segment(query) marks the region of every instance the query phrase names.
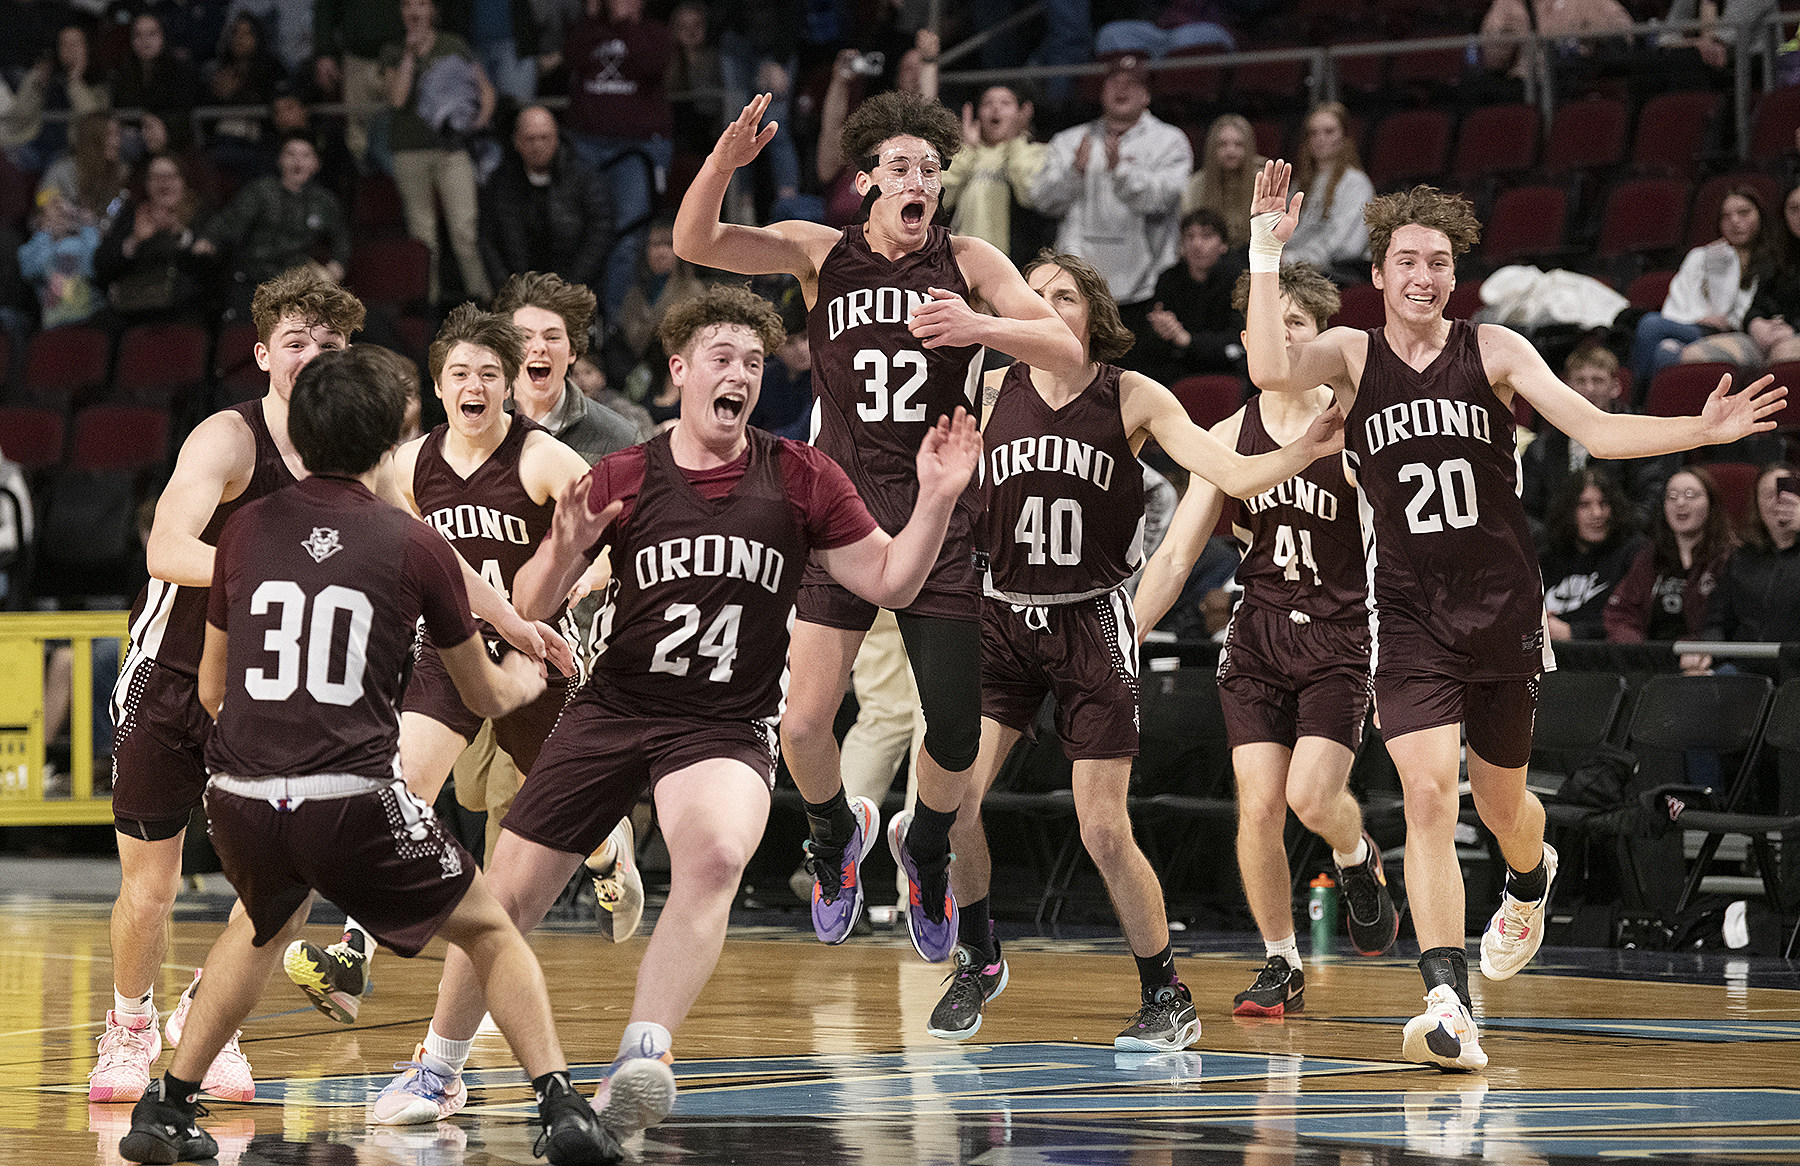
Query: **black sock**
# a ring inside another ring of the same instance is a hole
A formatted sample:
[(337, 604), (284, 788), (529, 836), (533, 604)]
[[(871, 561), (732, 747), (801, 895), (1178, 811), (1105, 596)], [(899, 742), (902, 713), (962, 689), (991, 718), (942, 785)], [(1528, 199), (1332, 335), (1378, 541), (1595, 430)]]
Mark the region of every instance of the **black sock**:
[(346, 928), (342, 937), (343, 944), (358, 955), (366, 954), (365, 942), (366, 934), (358, 924), (355, 928)]
[(911, 854), (915, 863), (922, 869), (931, 867), (946, 860), (950, 856), (949, 832), (956, 818), (956, 811), (939, 811), (931, 808), (920, 799), (916, 804), (907, 834), (906, 848)]
[(1546, 867), (1541, 859), (1530, 872), (1522, 872), (1509, 868), (1507, 873), (1506, 890), (1513, 898), (1523, 902), (1535, 902), (1543, 898), (1547, 890), (1548, 876)]
[(989, 898), (985, 896), (975, 902), (959, 905), (958, 941), (975, 952), (983, 967), (996, 963), (998, 956), (998, 944), (994, 937), (989, 911)]
[(1448, 947), (1439, 947), (1425, 950), (1417, 962), (1428, 991), (1440, 985), (1452, 986), (1465, 1008), (1473, 1008), (1468, 986), (1468, 973), (1466, 956), (1462, 948)]
[(804, 802), (812, 842), (819, 849), (841, 851), (847, 846), (855, 830), (856, 822), (842, 786), (824, 803)]
[(163, 1081), (163, 1097), (165, 1102), (175, 1105), (191, 1116), (195, 1112), (198, 1095), (201, 1089), (201, 1081), (184, 1081), (174, 1076), (172, 1072), (166, 1072)]
[(539, 1106), (551, 1099), (574, 1091), (567, 1069), (548, 1073), (532, 1079), (532, 1084)]
[(1167, 945), (1162, 951), (1152, 956), (1147, 957), (1134, 955), (1141, 984), (1146, 991), (1170, 985), (1178, 982), (1178, 977), (1175, 971), (1171, 946)]

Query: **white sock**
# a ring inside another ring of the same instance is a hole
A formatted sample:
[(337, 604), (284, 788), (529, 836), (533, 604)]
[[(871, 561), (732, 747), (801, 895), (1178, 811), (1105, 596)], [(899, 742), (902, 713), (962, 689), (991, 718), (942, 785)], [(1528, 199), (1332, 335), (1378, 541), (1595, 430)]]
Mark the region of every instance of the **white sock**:
[(435, 1027), (430, 1027), (424, 1042), (425, 1054), (442, 1062), (453, 1074), (460, 1074), (470, 1054), (473, 1040), (454, 1041), (444, 1038), (436, 1032)]
[(121, 995), (115, 986), (114, 997), (114, 1013), (120, 1018), (148, 1016), (154, 1017), (156, 1013), (153, 1003), (154, 988), (144, 993), (141, 998), (132, 998)]
[(1264, 940), (1265, 954), (1266, 958), (1280, 956), (1288, 962), (1290, 968), (1298, 968), (1303, 965), (1298, 948), (1295, 934), (1291, 933), (1287, 937), (1276, 941)]
[(602, 874), (608, 871), (615, 863), (615, 846), (610, 835), (585, 861), (585, 864), (590, 871), (596, 874)]
[(629, 1055), (635, 1057), (659, 1057), (672, 1049), (672, 1034), (663, 1026), (653, 1022), (630, 1022), (626, 1027), (619, 1046), (619, 1055), (623, 1057)]
[(1347, 853), (1333, 851), (1333, 859), (1340, 870), (1347, 869), (1358, 865), (1366, 861), (1368, 857), (1368, 841), (1366, 837), (1360, 837), (1354, 851)]

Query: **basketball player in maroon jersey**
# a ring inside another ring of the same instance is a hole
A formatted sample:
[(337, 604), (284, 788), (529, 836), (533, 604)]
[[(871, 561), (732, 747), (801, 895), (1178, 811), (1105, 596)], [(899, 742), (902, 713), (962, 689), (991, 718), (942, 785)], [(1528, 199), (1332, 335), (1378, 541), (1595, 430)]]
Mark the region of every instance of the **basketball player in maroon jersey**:
[[(1364, 831), (1362, 814), (1347, 785), (1368, 708), (1369, 639), (1360, 525), (1340, 454), (1318, 460), (1288, 482), (1235, 506), (1233, 528), (1244, 549), (1236, 576), (1244, 591), (1226, 633), (1219, 669), (1219, 693), (1237, 784), (1237, 853), (1247, 900), (1264, 940), (1266, 963), (1251, 987), (1235, 997), (1235, 1014), (1279, 1017), (1304, 1008), (1304, 974), (1294, 931), (1291, 880), (1284, 839), (1287, 808), (1331, 846), (1348, 907), (1347, 924), (1354, 948), (1365, 954), (1383, 954), (1397, 937), (1398, 915), (1387, 889), (1378, 849)], [(1177, 509), (1166, 536), (1146, 566), (1136, 594), (1140, 639), (1173, 605), (1226, 504), (1221, 490), (1196, 476)], [(1277, 447), (1334, 404), (1329, 386), (1306, 393), (1258, 395), (1211, 432), (1246, 455)], [(1288, 344), (1310, 341), (1340, 305), (1336, 287), (1309, 264), (1293, 264), (1280, 270), (1281, 309)], [(1234, 301), (1240, 313), (1247, 307), (1248, 280), (1241, 278)]]
[[(601, 619), (606, 636), (590, 677), (570, 701), (506, 817), (491, 868), (496, 893), (523, 932), (536, 926), (585, 857), (648, 788), (670, 851), (671, 891), (639, 968), (630, 1021), (595, 1104), (606, 1125), (622, 1133), (659, 1122), (674, 1104), (671, 1039), (716, 966), (742, 870), (762, 838), (778, 751), (774, 729), (787, 672), (788, 636), (803, 566), (811, 559), (872, 604), (905, 607), (923, 585), (980, 452), (974, 419), (960, 412), (930, 428), (916, 456), (919, 498), (913, 518), (896, 537), (881, 531), (838, 466), (815, 449), (746, 426), (758, 396), (763, 356), (785, 338), (778, 312), (745, 288), (716, 287), (672, 309), (659, 330), (683, 402), (675, 429), (604, 459), (559, 498), (550, 535), (516, 577), (514, 599), (523, 614), (552, 611), (596, 556), (609, 547), (615, 564)], [(420, 1060), (433, 1079), (415, 1087), (398, 1078), (373, 1105), (375, 1120), (431, 1121), (455, 1113), (468, 1097), (459, 1076), (483, 1012), (482, 992), (466, 959), (452, 952)], [(382, 1099), (429, 1088), (432, 1107)]]
[(982, 507), (974, 538), (987, 563), (982, 628), (980, 751), (950, 837), (958, 859), (950, 871), (959, 911), (955, 971), (927, 1026), (932, 1036), (961, 1041), (979, 1030), (984, 1004), (1002, 991), (1009, 975), (988, 917), (990, 862), (979, 804), (1048, 692), (1056, 701), (1058, 734), (1073, 765), (1074, 802), (1083, 842), (1104, 880), (1141, 976), (1141, 1007), (1114, 1044), (1129, 1051), (1180, 1050), (1197, 1038), (1200, 1027), (1188, 988), (1175, 973), (1161, 886), (1133, 838), (1126, 789), (1138, 745), (1137, 645), (1131, 603), (1121, 586), (1143, 560), (1144, 490), (1136, 453), (1150, 436), (1193, 473), (1211, 476), (1237, 494), (1252, 495), (1286, 480), (1325, 453), (1342, 448), (1335, 412), (1310, 427), (1289, 448), (1245, 458), (1194, 425), (1171, 392), (1148, 378), (1106, 362), (1124, 356), (1136, 339), (1122, 322), (1104, 276), (1080, 257), (1044, 252), (1024, 270), (1028, 285), (1063, 319), (1091, 359), (1076, 377), (1038, 370), (1021, 361), (986, 374), (984, 392)]
[(253, 1008), (288, 939), (301, 932), (316, 891), (367, 922), (372, 933), (407, 957), (440, 932), (478, 967), (499, 1024), (532, 1080), (544, 1129), (540, 1147), (554, 1163), (618, 1162), (623, 1154), (569, 1080), (538, 963), (466, 853), (400, 778), (396, 709), (416, 624), (422, 617), (457, 693), (482, 714), (500, 718), (545, 691), (541, 665), (520, 652), (495, 665), (473, 620), (456, 556), (442, 539), (373, 493), (378, 465), (397, 441), (405, 404), (401, 388), (377, 359), (355, 351), (324, 355), (300, 375), (292, 393), (289, 436), (310, 476), (243, 509), (219, 534), (198, 685), (202, 704), (219, 722), (206, 747), (209, 830), (242, 906), (207, 956), (207, 988), (190, 1009), (185, 1037), (166, 1074), (140, 1100), (119, 1151), (129, 1161), (163, 1163), (213, 1157), (218, 1147), (194, 1122), (201, 1072)]
[(1282, 245), (1291, 235), (1303, 196), (1288, 197), (1290, 166), (1273, 160), (1256, 177), (1246, 346), (1251, 377), (1265, 392), (1305, 392), (1329, 384), (1347, 415), (1346, 443), (1366, 525), (1373, 693), (1383, 737), (1402, 781), (1408, 830), (1405, 866), (1428, 1009), (1405, 1026), (1404, 1056), (1448, 1070), (1481, 1069), (1487, 1062), (1470, 1012), (1463, 942), (1463, 887), (1455, 850), (1460, 744), (1466, 728), (1468, 773), (1477, 811), (1497, 839), (1509, 872), (1502, 901), (1482, 937), (1482, 971), (1490, 979), (1508, 979), (1529, 961), (1540, 945), (1556, 854), (1544, 841), (1543, 807), (1525, 787), (1538, 675), (1553, 662), (1544, 623), (1542, 584), (1518, 491), (1512, 416), (1514, 394), (1598, 458), (1662, 455), (1769, 430), (1786, 392), (1765, 376), (1735, 395), (1725, 375), (1698, 416), (1669, 418), (1604, 413), (1558, 380), (1526, 338), (1501, 326), (1448, 320), (1442, 315), (1455, 282), (1454, 261), (1476, 242), (1480, 228), (1467, 201), (1425, 186), (1375, 199), (1367, 206), (1375, 285), (1383, 294), (1386, 324), (1368, 331), (1334, 327), (1310, 342), (1288, 346), (1282, 330), (1276, 274)]
[[(720, 206), (734, 170), (753, 161), (777, 128), (757, 128), (770, 96), (757, 96), (725, 131), (683, 200), (674, 231), (675, 250), (686, 260), (745, 274), (786, 272), (798, 278), (807, 304), (815, 389), (813, 445), (839, 462), (885, 531), (900, 531), (915, 500), (912, 457), (932, 425), (958, 407), (973, 407), (983, 346), (1073, 377), (1085, 365), (1075, 338), (993, 245), (931, 225), (941, 194), (941, 171), (963, 142), (959, 120), (935, 100), (890, 91), (863, 102), (844, 124), (845, 155), (856, 160), (867, 221), (841, 230), (798, 220), (757, 227), (721, 223)], [(972, 496), (957, 508), (932, 576), (915, 602), (897, 614), (926, 719), (915, 812), (895, 820), (888, 841), (909, 881), (908, 926), (915, 949), (929, 962), (947, 959), (956, 943), (955, 906), (948, 888), (949, 829), (979, 748), (979, 583), (971, 561)], [(808, 807), (815, 929), (821, 941), (838, 944), (848, 937), (864, 900), (858, 865), (875, 839), (878, 815), (872, 801), (844, 797), (833, 722), (863, 637), (873, 624), (876, 610), (814, 568), (803, 587), (793, 639), (794, 673), (781, 729), (788, 762)], [(984, 303), (995, 315), (975, 313), (972, 302)]]

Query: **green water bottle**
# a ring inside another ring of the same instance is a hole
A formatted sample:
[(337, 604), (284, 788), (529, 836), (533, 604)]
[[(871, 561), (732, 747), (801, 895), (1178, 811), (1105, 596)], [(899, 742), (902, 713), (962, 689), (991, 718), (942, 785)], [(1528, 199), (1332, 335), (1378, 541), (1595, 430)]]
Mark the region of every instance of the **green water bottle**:
[(1315, 955), (1330, 953), (1333, 938), (1338, 930), (1339, 912), (1339, 897), (1335, 881), (1326, 873), (1322, 873), (1311, 881), (1308, 908), (1312, 934), (1312, 949)]

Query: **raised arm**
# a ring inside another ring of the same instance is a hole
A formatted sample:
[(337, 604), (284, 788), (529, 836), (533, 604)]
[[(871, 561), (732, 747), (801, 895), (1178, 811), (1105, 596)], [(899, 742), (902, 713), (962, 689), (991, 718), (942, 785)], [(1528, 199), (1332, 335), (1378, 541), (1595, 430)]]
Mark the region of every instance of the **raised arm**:
[(254, 468), (254, 440), (243, 420), (235, 413), (221, 412), (205, 420), (184, 442), (174, 470), (159, 499), (151, 532), (146, 547), (147, 568), (153, 577), (182, 586), (208, 587), (213, 579), (214, 549), (200, 538), (221, 502), (242, 492)]
[(820, 224), (788, 221), (761, 227), (724, 223), (721, 218), (723, 200), (735, 169), (751, 163), (779, 128), (774, 122), (757, 129), (772, 97), (764, 93), (754, 98), (725, 130), (681, 201), (672, 235), (676, 255), (693, 263), (747, 275), (790, 273), (810, 288), (816, 280), (818, 262), (836, 240), (840, 232)]
[(891, 609), (908, 606), (916, 597), (938, 556), (952, 511), (980, 460), (983, 443), (974, 418), (959, 407), (953, 417), (941, 417), (922, 442), (917, 458), (919, 494), (909, 521), (899, 534), (891, 537), (878, 528), (849, 546), (813, 552), (816, 559), (835, 580), (869, 602)]
[(1167, 532), (1143, 570), (1134, 598), (1137, 621), (1137, 637), (1140, 644), (1168, 613), (1179, 598), (1193, 568), (1208, 541), (1223, 508), (1225, 496), (1219, 488), (1203, 477), (1197, 475), (1190, 478), (1187, 490), (1176, 509)]
[(514, 576), (514, 601), (522, 615), (540, 619), (554, 612), (594, 560), (590, 553), (623, 508), (617, 500), (598, 510), (590, 509), (590, 477), (585, 474), (569, 482), (558, 495), (551, 529), (530, 560)]
[(1732, 377), (1725, 373), (1697, 416), (1661, 417), (1603, 412), (1558, 379), (1528, 340), (1504, 326), (1481, 324), (1479, 336), (1483, 362), (1497, 391), (1508, 389), (1522, 396), (1541, 416), (1597, 457), (1613, 459), (1663, 455), (1711, 444), (1723, 444), (1776, 427), (1771, 416), (1781, 408), (1788, 389), (1774, 385), (1772, 376), (1763, 376), (1735, 394), (1731, 392)]
[(1342, 416), (1335, 406), (1315, 419), (1301, 438), (1270, 453), (1244, 456), (1192, 422), (1181, 404), (1168, 389), (1141, 374), (1127, 373), (1121, 379), (1122, 408), (1127, 434), (1147, 430), (1170, 456), (1191, 472), (1202, 476), (1233, 496), (1246, 499), (1271, 488), (1301, 472), (1315, 460), (1342, 451)]
[(1031, 289), (1008, 258), (990, 243), (972, 236), (954, 236), (954, 254), (974, 297), (990, 306), (998, 315), (976, 313), (962, 298), (942, 289), (932, 289), (933, 301), (915, 307), (909, 327), (929, 347), (980, 344), (1060, 376), (1079, 377), (1088, 363), (1080, 342), (1045, 300)]
[(1291, 167), (1284, 161), (1271, 160), (1255, 175), (1250, 252), (1250, 286), (1245, 333), (1246, 362), (1251, 380), (1264, 391), (1300, 392), (1328, 383), (1338, 392), (1340, 402), (1349, 405), (1346, 395), (1354, 392), (1343, 346), (1360, 335), (1349, 329), (1332, 328), (1313, 340), (1290, 347), (1287, 343), (1280, 300), (1279, 277), (1281, 249), (1292, 235), (1305, 194), (1299, 191), (1288, 201)]

